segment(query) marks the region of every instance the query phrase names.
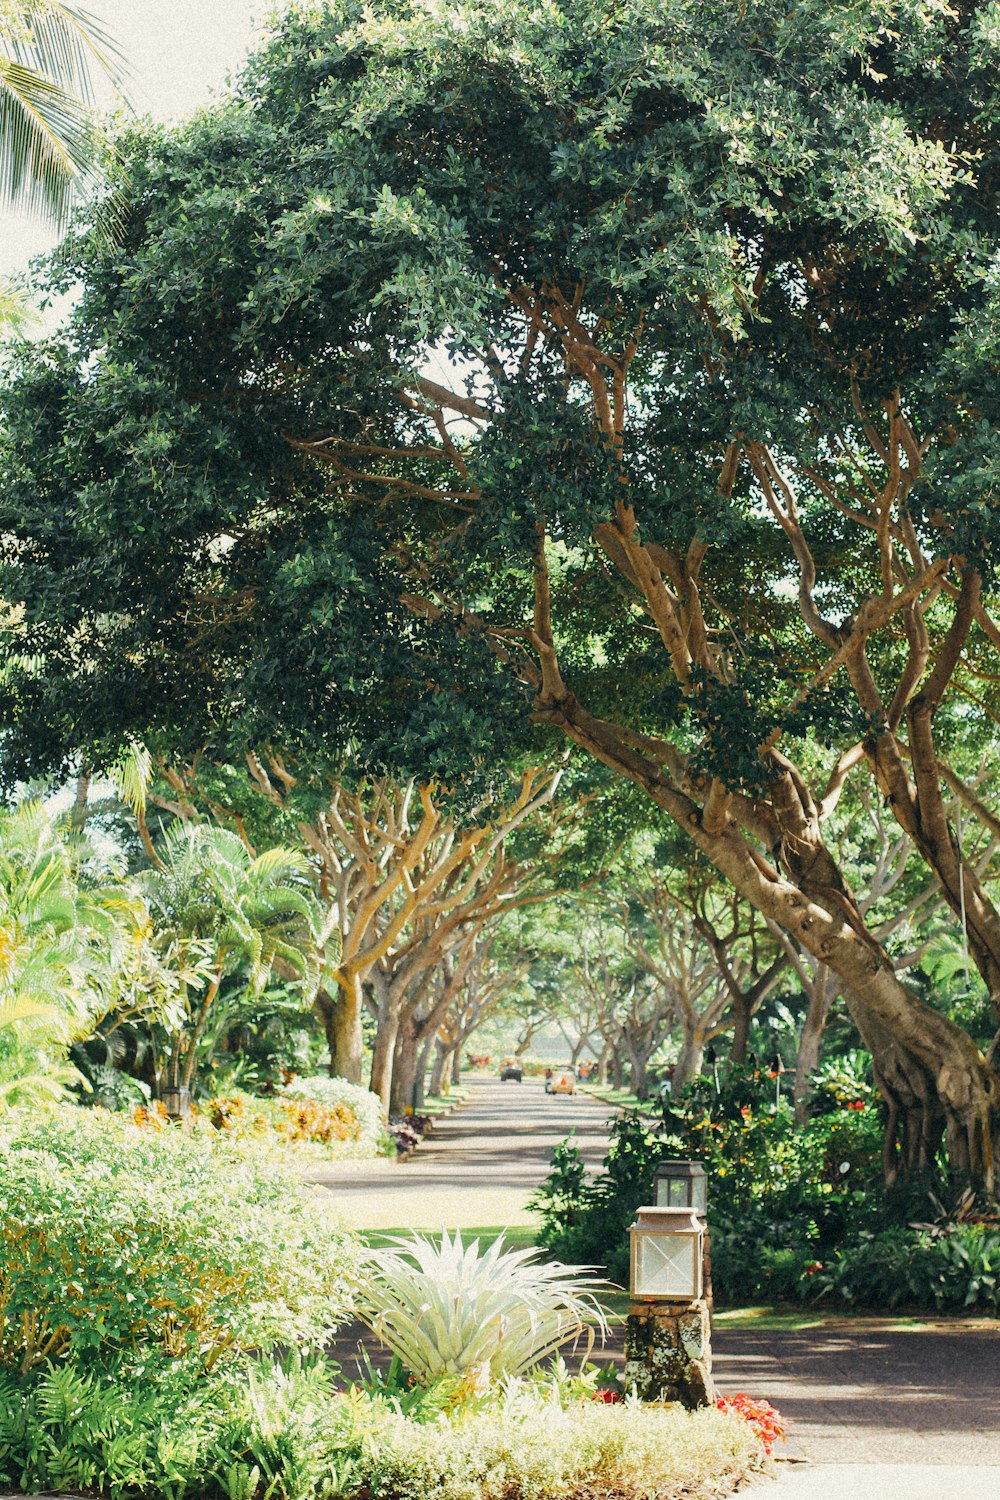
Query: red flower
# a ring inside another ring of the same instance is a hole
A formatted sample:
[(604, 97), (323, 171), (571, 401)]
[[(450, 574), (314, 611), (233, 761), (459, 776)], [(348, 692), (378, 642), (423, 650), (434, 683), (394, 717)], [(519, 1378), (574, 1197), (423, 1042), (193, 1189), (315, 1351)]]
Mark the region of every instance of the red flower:
[(609, 1404), (620, 1403), (623, 1399), (622, 1393), (616, 1390), (604, 1388), (593, 1391), (592, 1400), (602, 1403)]
[(766, 1455), (770, 1455), (776, 1440), (784, 1441), (786, 1434), (785, 1425), (779, 1413), (765, 1400), (751, 1397), (744, 1392), (720, 1398), (716, 1404), (720, 1410), (733, 1412), (746, 1420), (754, 1429), (760, 1439)]

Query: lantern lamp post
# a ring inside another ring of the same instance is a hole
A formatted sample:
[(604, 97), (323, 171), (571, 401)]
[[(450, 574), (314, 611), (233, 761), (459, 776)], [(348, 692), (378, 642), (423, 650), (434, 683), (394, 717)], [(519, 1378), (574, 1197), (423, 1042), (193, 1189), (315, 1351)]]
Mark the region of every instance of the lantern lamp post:
[(625, 1388), (647, 1401), (678, 1401), (691, 1408), (712, 1404), (714, 1397), (711, 1368), (710, 1280), (707, 1265), (707, 1181), (703, 1166), (694, 1162), (664, 1161), (656, 1173), (656, 1204), (640, 1207), (630, 1232), (630, 1303), (626, 1324)]
[(703, 1295), (703, 1274), (704, 1228), (696, 1212), (690, 1207), (639, 1207), (635, 1224), (630, 1229), (630, 1291), (634, 1302), (663, 1301), (695, 1302)]
[(654, 1186), (655, 1205), (659, 1207), (691, 1209), (703, 1218), (707, 1211), (707, 1178), (703, 1167), (698, 1161), (666, 1160), (661, 1162), (656, 1171)]

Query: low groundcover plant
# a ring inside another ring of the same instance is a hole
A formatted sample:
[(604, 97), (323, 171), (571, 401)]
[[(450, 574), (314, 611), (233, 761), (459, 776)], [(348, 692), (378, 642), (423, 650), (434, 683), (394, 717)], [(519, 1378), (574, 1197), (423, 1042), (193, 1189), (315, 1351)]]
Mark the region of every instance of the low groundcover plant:
[(195, 1361), (157, 1356), (102, 1375), (82, 1373), (66, 1365), (37, 1370), (22, 1381), (0, 1372), (0, 1487), (104, 1494), (111, 1500), (311, 1500), (321, 1496), (360, 1500), (553, 1500), (599, 1495), (604, 1500), (703, 1500), (728, 1493), (764, 1465), (763, 1446), (751, 1426), (734, 1414), (710, 1409), (691, 1414), (677, 1407), (648, 1407), (634, 1402), (605, 1406), (579, 1395), (574, 1382), (504, 1381), (483, 1397), (461, 1406), (406, 1414), (396, 1400), (356, 1387), (338, 1390), (336, 1368), (323, 1359), (248, 1362), (242, 1369), (229, 1364), (208, 1374)]

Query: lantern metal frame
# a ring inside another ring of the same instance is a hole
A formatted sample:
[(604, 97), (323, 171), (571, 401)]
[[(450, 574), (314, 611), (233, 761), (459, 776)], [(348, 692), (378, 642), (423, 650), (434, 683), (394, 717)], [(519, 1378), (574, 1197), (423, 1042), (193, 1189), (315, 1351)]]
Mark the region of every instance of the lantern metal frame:
[(654, 1181), (654, 1203), (657, 1208), (682, 1208), (691, 1209), (704, 1219), (707, 1213), (707, 1175), (701, 1163), (689, 1160), (667, 1160), (661, 1162), (657, 1168)]
[[(704, 1258), (705, 1224), (693, 1207), (670, 1207), (644, 1206), (637, 1210), (636, 1222), (630, 1228), (630, 1297), (637, 1302), (695, 1302), (702, 1298), (704, 1290)], [(683, 1268), (686, 1274), (683, 1285), (679, 1276), (673, 1285), (650, 1288), (646, 1254), (647, 1247), (661, 1251), (660, 1269), (670, 1271)]]

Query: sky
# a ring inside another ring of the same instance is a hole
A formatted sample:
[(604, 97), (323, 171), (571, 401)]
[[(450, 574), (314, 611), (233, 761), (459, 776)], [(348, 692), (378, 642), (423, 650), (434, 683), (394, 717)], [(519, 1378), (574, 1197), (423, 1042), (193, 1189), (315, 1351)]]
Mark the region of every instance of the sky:
[[(98, 19), (114, 39), (130, 70), (129, 93), (136, 112), (164, 121), (182, 119), (224, 89), (227, 75), (238, 69), (272, 6), (272, 0), (82, 0), (81, 7)], [(10, 274), (25, 266), (30, 257), (53, 246), (57, 235), (49, 224), (4, 215), (0, 220), (0, 275)]]

